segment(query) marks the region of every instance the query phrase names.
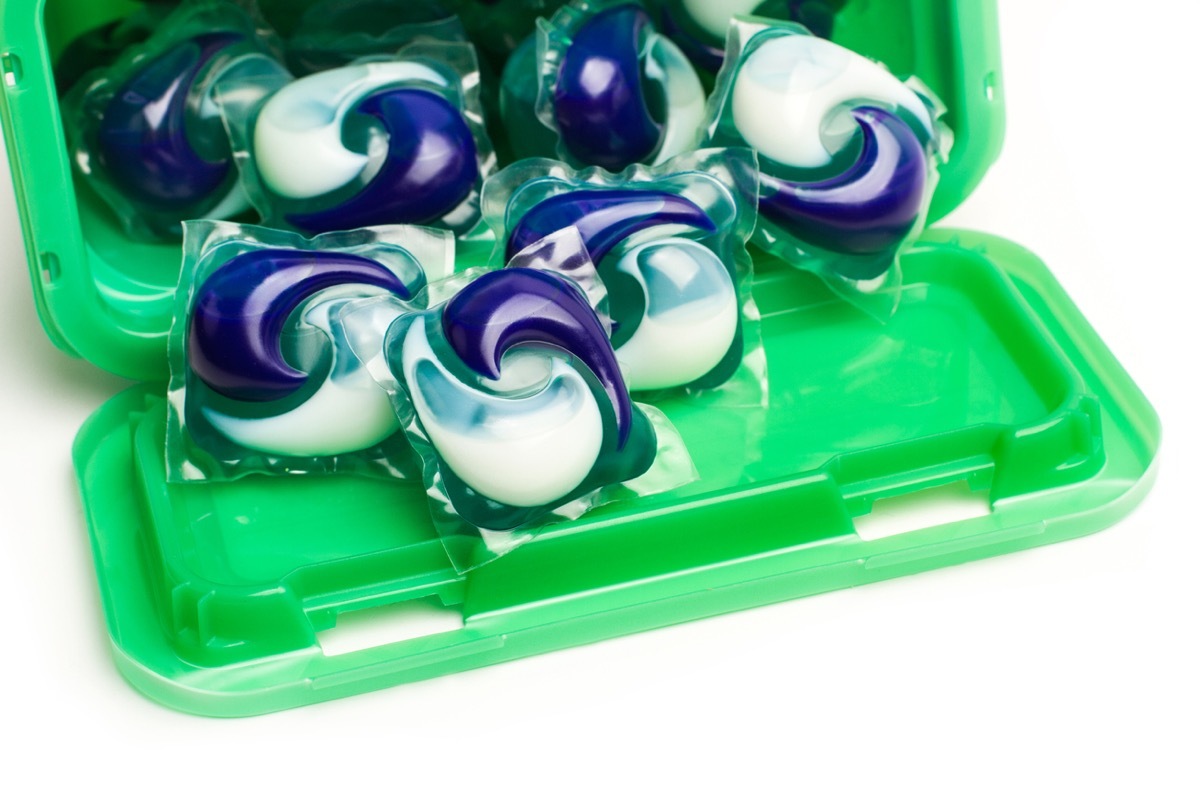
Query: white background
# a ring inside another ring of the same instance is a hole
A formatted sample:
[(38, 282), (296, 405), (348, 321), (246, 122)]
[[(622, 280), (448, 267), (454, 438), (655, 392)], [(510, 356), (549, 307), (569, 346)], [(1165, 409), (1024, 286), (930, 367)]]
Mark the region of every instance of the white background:
[(1197, 164), (1197, 6), (1185, 0), (1141, 4), (1091, 0), (1003, 0), (1002, 34), (1010, 116), (1005, 153), (979, 190), (947, 223), (1003, 234), (1041, 254), (1156, 406), (1166, 425), (1158, 485), (1138, 512), (1106, 532), (1065, 544), (630, 637), (260, 718), (224, 721), (188, 717), (159, 707), (123, 683), (111, 661), (69, 454), (72, 437), (89, 413), (125, 384), (53, 349), (36, 322), (10, 189), (0, 185), (0, 420), (4, 457), (0, 465), (0, 733), (0, 794), (17, 797), (48, 795), (52, 786), (133, 796), (256, 795), (380, 792), (399, 797), (615, 794), (638, 796), (1028, 796), (1197, 797), (1198, 656), (1200, 467), (1195, 375), (1200, 301), (1200, 171)]

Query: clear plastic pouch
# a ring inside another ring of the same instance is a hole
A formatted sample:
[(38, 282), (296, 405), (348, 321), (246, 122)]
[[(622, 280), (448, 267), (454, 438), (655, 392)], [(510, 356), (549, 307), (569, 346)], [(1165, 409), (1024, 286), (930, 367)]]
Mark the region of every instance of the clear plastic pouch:
[(69, 42), (58, 56), (54, 64), (54, 76), (56, 88), (60, 96), (72, 89), (88, 72), (110, 66), (130, 49), (143, 44), (176, 8), (158, 3), (149, 3), (142, 6), (127, 16), (86, 31)]
[(882, 65), (812, 34), (797, 24), (739, 16), (730, 26), (725, 62), (709, 105), (705, 144), (715, 146), (750, 146), (757, 152), (759, 167), (759, 220), (753, 243), (790, 263), (821, 275), (835, 292), (881, 320), (894, 312), (900, 280), (898, 256), (922, 231), (937, 178), (953, 141), (949, 130), (940, 120), (945, 108), (918, 80), (901, 81)]
[(740, 148), (703, 150), (685, 154), (656, 167), (634, 166), (617, 175), (598, 168), (575, 170), (564, 163), (546, 160), (524, 160), (497, 173), (484, 187), (484, 213), (498, 242), (491, 263), (504, 265), (523, 250), (561, 229), (578, 230), (608, 292), (608, 310), (614, 321), (612, 341), (629, 388), (642, 396), (681, 390), (726, 404), (760, 407), (767, 401), (766, 361), (761, 346), (758, 311), (751, 294), (752, 262), (745, 245), (755, 227), (756, 165), (752, 151)]
[(704, 122), (705, 94), (695, 70), (677, 46), (655, 28), (651, 14), (639, 3), (628, 0), (575, 0), (548, 19), (539, 19), (535, 68), (539, 77), (535, 111), (544, 126), (557, 134), (556, 157), (578, 167), (595, 166), (618, 172), (634, 164), (660, 164), (692, 147)]
[(348, 472), (391, 477), (412, 476), (413, 460), (388, 396), (371, 377), (360, 357), (373, 340), (378, 351), (390, 320), (376, 321), (378, 329), (368, 327), (369, 319), (359, 318), (360, 327), (347, 326), (339, 313), (346, 303), (383, 295), (408, 308), (417, 308), (428, 282), (442, 279), (453, 270), (453, 241), (447, 232), (408, 226), (390, 226), (329, 234), (308, 239), (298, 234), (224, 222), (187, 222), (184, 265), (169, 346), (171, 372), (167, 448), (168, 480), (177, 481), (234, 479), (249, 474), (320, 474)]
[(394, 318), (382, 352), (369, 361), (371, 372), (392, 395), (404, 430), (420, 458), (434, 522), (456, 567), (464, 572), (511, 551), (557, 521), (573, 519), (604, 503), (667, 491), (696, 479), (695, 469), (678, 432), (660, 411), (631, 401), (609, 340), (608, 321), (594, 310), (604, 302), (603, 289), (577, 235), (567, 232), (530, 247), (505, 270), (473, 270), (430, 288), (425, 310), (399, 314), (394, 299), (382, 298), (352, 303), (341, 312), (347, 327), (364, 327), (358, 319)]
[(344, 66), (364, 57), (389, 56), (415, 42), (425, 40), (466, 43), (468, 38), (462, 23), (446, 4), (432, 0), (408, 0), (400, 4), (392, 0), (322, 0), (306, 8), (287, 43), (288, 66), (298, 75), (302, 76)]
[(847, 0), (726, 0), (720, 3), (709, 0), (658, 0), (657, 5), (660, 29), (676, 43), (698, 69), (710, 75), (719, 71), (724, 61), (727, 32), (733, 16), (739, 14), (752, 14), (758, 17), (795, 22), (804, 26), (815, 35), (828, 39), (832, 36), (836, 21), (836, 14), (845, 4)]
[(213, 95), (219, 80), (252, 77), (276, 70), (276, 54), (261, 22), (238, 3), (221, 0), (191, 0), (168, 15), (146, 41), (129, 49), (110, 67), (87, 74), (63, 101), (64, 123), (75, 167), (97, 194), (112, 208), (129, 237), (149, 241), (180, 239), (183, 220), (198, 218), (231, 219), (251, 208), (240, 183), (230, 147)]
[(445, 0), (446, 5), (458, 14), (467, 30), (471, 40), (480, 50), (483, 55), (495, 65), (502, 65), (533, 29), (536, 20), (540, 17), (548, 17), (564, 4), (564, 0)]
[(424, 41), (409, 45), (392, 58), (363, 60), (350, 65), (296, 79), (283, 70), (259, 79), (223, 81), (217, 94), (247, 192), (269, 226), (312, 234), (384, 224), (419, 224), (447, 229), (461, 237), (470, 237), (479, 224), (479, 193), (484, 179), (495, 167), (495, 158), (485, 129), (479, 99), (479, 80), (474, 49), (466, 44)]

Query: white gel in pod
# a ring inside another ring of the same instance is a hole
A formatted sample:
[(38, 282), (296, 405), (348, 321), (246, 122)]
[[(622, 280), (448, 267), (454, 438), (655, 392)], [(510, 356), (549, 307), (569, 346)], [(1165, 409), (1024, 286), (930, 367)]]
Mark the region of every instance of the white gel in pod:
[(584, 481), (599, 459), (603, 437), (603, 419), (588, 383), (564, 359), (518, 350), (503, 359), (501, 381), (487, 383), (502, 394), (492, 394), (464, 384), (440, 364), (430, 346), (423, 321), (418, 321), (407, 331), (403, 344), (402, 367), (416, 414), (443, 463), (465, 483), (483, 496), (514, 507), (536, 508), (566, 497)]
[(647, 300), (645, 312), (633, 336), (616, 350), (617, 359), (630, 390), (655, 390), (687, 385), (701, 378), (715, 368), (727, 354), (736, 336), (739, 314), (737, 294), (728, 270), (716, 254), (703, 245), (688, 239), (672, 238), (655, 241), (635, 247), (619, 259), (616, 269), (637, 279)]
[[(733, 121), (744, 140), (762, 155), (782, 165), (813, 169), (829, 165), (835, 152), (858, 130), (848, 112), (854, 105), (873, 104), (906, 109), (932, 136), (935, 130), (927, 108), (915, 92), (880, 65), (845, 48), (814, 36), (796, 34), (773, 37), (753, 50), (738, 69), (732, 92)], [(830, 116), (840, 110), (845, 111), (846, 123), (834, 133), (828, 126)], [(834, 138), (832, 151), (823, 139), (823, 133)]]
[(418, 81), (445, 87), (448, 79), (432, 68), (414, 62), (380, 62), (356, 65), (314, 74), (287, 85), (265, 103), (254, 126), (254, 159), (263, 181), (274, 194), (293, 199), (308, 199), (338, 190), (355, 180), (370, 163), (370, 155), (356, 152), (346, 147), (342, 134), (343, 122), (355, 103), (378, 88), (399, 82)]

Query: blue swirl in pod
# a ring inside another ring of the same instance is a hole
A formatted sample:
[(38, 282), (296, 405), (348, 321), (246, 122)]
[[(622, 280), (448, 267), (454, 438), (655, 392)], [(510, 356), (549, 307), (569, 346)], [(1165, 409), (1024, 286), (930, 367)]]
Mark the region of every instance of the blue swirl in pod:
[(555, 113), (560, 134), (567, 149), (581, 161), (617, 171), (630, 164), (647, 160), (657, 148), (663, 127), (650, 113), (642, 84), (640, 61), (640, 44), (644, 29), (652, 23), (645, 11), (634, 5), (623, 5), (600, 12), (579, 30), (567, 51), (554, 91)]
[(716, 231), (713, 221), (698, 205), (680, 195), (660, 191), (632, 189), (600, 189), (570, 192), (554, 196), (537, 204), (523, 215), (511, 232), (506, 247), (506, 258), (510, 259), (521, 251), (564, 228), (576, 227), (593, 262), (599, 265), (613, 248), (632, 235), (652, 227), (672, 225), (695, 229), (708, 233)]
[(567, 153), (578, 162), (617, 171), (635, 163), (658, 163), (687, 149), (703, 121), (705, 98), (701, 84), (686, 56), (667, 38), (657, 33), (647, 12), (635, 4), (621, 4), (592, 15), (573, 35), (562, 56), (553, 90), (552, 118)]
[(837, 261), (837, 270), (846, 277), (854, 280), (875, 278), (889, 267), (896, 251), (920, 219), (924, 204), (928, 167), (925, 147), (907, 123), (891, 113), (878, 108), (862, 107), (852, 112), (863, 133), (863, 146), (858, 160), (842, 174), (817, 182), (793, 182), (763, 173), (760, 177), (760, 213), (800, 239), (829, 251), (856, 257)]
[(387, 89), (368, 95), (357, 108), (357, 112), (375, 117), (385, 128), (388, 138), (388, 152), (381, 171), (360, 191), (348, 200), (325, 210), (287, 215), (289, 223), (308, 232), (337, 230), (391, 223), (425, 224), (436, 221), (459, 206), (470, 194), (479, 175), (475, 140), (460, 111), (439, 95), (419, 89)]
[(452, 89), (450, 80), (440, 71), (417, 60), (360, 64), (314, 74), (289, 84), (268, 99), (255, 119), (252, 150), (255, 166), (272, 203), (278, 207), (285, 222), (310, 234), (382, 224), (428, 224), (440, 221), (470, 198), (481, 172), (475, 137), (461, 109), (439, 92)]
[[(188, 324), (187, 359), (191, 372), (210, 392), (196, 392), (203, 417), (226, 438), (248, 448), (281, 455), (324, 456), (358, 451), (378, 443), (396, 431), (398, 423), (386, 392), (369, 376), (334, 322), (340, 303), (377, 294), (389, 294), (408, 300), (424, 285), (423, 274), (413, 261), (413, 279), (406, 281), (380, 262), (350, 253), (264, 249), (238, 254), (213, 273), (199, 289)], [(318, 344), (304, 349), (296, 327), (302, 320), (316, 336)]]
[(535, 520), (559, 506), (605, 485), (626, 481), (647, 471), (656, 456), (657, 440), (651, 423), (630, 400), (605, 330), (580, 289), (568, 279), (553, 273), (517, 267), (483, 275), (441, 308), (400, 319), (387, 355), (395, 373), (402, 377), (418, 420), (439, 462), (439, 473), (456, 512), (475, 526), (492, 530), (509, 530)]
[(626, 443), (631, 430), (632, 406), (614, 353), (599, 319), (580, 291), (559, 275), (520, 268), (486, 275), (471, 284), (447, 304), (443, 316), (443, 328), (448, 342), (466, 365), (480, 375), (493, 380), (500, 379), (500, 362), (506, 352), (521, 345), (540, 344), (559, 348), (575, 356), (593, 372), (609, 399), (616, 421), (619, 447)]
[(181, 43), (149, 62), (116, 92), (105, 108), (97, 132), (97, 156), (115, 184), (132, 200), (154, 209), (184, 211), (211, 197), (228, 182), (232, 175), (232, 156), (211, 160), (202, 156), (193, 142), (189, 124), (189, 95), (197, 78), (223, 50), (243, 40), (242, 36), (231, 33), (213, 33), (201, 35)]
[(614, 322), (613, 342), (626, 381), (633, 392), (687, 386), (706, 388), (722, 385), (737, 369), (743, 350), (739, 303), (734, 270), (709, 246), (678, 234), (707, 236), (716, 232), (716, 225), (704, 210), (682, 195), (650, 189), (577, 190), (553, 196), (532, 207), (513, 228), (506, 246), (509, 258), (558, 230), (574, 226), (609, 290), (610, 313)]

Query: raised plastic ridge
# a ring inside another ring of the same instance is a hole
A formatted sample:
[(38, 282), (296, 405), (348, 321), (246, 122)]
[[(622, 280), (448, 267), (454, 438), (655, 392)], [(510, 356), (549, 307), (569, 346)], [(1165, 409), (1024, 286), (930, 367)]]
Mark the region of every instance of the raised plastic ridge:
[[(760, 415), (664, 404), (689, 443), (703, 480), (667, 496), (623, 502), (542, 532), (535, 542), (460, 576), (433, 533), (420, 486), (359, 478), (263, 479), (186, 486), (164, 484), (161, 468), (164, 403), (159, 386), (134, 388), (109, 401), (81, 430), (74, 449), (108, 627), (118, 667), (136, 688), (167, 706), (214, 717), (257, 714), (408, 682), (655, 627), (899, 576), (1081, 536), (1111, 525), (1140, 502), (1155, 478), (1160, 431), (1153, 409), (1040, 261), (1018, 245), (984, 234), (933, 230), (905, 258), (906, 283), (897, 316), (886, 329), (830, 298), (816, 281), (793, 269), (765, 264), (758, 278), (766, 349), (773, 368), (772, 408)], [(462, 613), (463, 629), (336, 655), (325, 655), (316, 634), (337, 625), (338, 614), (425, 598)], [(990, 514), (870, 541), (858, 536), (856, 520), (885, 497), (963, 481), (989, 502)]]
[[(114, 373), (138, 379), (162, 380), (166, 374), (166, 337), (171, 323), (172, 297), (181, 261), (179, 245), (141, 243), (128, 240), (103, 202), (72, 176), (50, 65), (68, 42), (84, 31), (131, 13), (139, 5), (128, 0), (0, 0), (0, 58), (5, 76), (0, 89), (0, 107), (37, 309), (48, 335), (57, 346)], [(917, 75), (945, 100), (956, 141), (949, 163), (943, 168), (929, 218), (933, 222), (958, 206), (972, 191), (999, 153), (1005, 124), (995, 0), (850, 0), (839, 13), (834, 38), (844, 45), (881, 60), (898, 73)], [(260, 4), (269, 19), (293, 17), (303, 3), (263, 0)]]

